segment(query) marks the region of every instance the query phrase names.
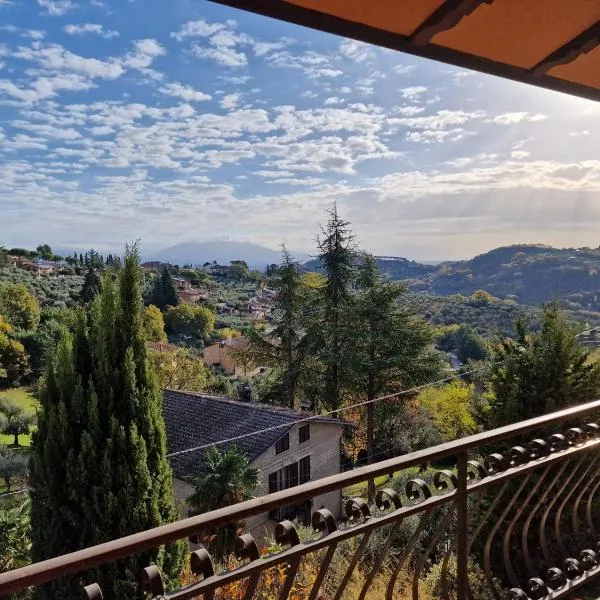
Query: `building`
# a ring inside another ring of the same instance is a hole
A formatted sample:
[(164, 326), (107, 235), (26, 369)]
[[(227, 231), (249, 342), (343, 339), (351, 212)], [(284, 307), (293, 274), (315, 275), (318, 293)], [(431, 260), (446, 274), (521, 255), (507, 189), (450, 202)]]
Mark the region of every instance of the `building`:
[(189, 288), (185, 289), (178, 289), (177, 294), (179, 301), (183, 304), (194, 304), (203, 299), (207, 299), (208, 295), (207, 293), (199, 289), (193, 288)]
[(8, 258), (8, 263), (12, 266), (19, 268), (26, 271), (40, 275), (51, 275), (56, 273), (61, 268), (60, 264), (52, 262), (42, 262), (32, 261), (26, 257), (9, 255)]
[(184, 278), (178, 277), (173, 277), (172, 279), (174, 287), (178, 290), (184, 290), (191, 289), (192, 287), (191, 282), (188, 280)]
[(219, 366), (229, 375), (247, 375), (247, 366), (239, 363), (234, 355), (236, 350), (245, 350), (248, 346), (248, 339), (244, 336), (240, 336), (229, 339), (220, 341), (205, 348), (203, 352), (204, 361), (207, 366)]
[[(259, 496), (289, 488), (310, 481), (340, 473), (340, 446), (344, 421), (325, 417), (316, 417), (309, 422), (303, 422), (309, 415), (304, 412), (298, 412), (257, 403), (236, 401), (226, 398), (193, 393), (165, 390), (163, 407), (167, 436), (167, 453), (172, 453), (259, 431), (260, 433), (220, 445), (219, 449), (224, 450), (234, 445), (249, 457), (252, 465), (259, 470), (259, 486), (254, 495)], [(273, 520), (296, 519), (308, 524), (313, 510), (327, 507), (337, 519), (341, 513), (341, 490), (319, 495), (297, 506), (281, 508), (249, 518), (246, 522), (246, 528), (259, 538), (267, 528), (272, 531)], [(204, 449), (171, 457), (176, 499), (180, 505), (192, 494), (194, 489), (189, 480), (202, 472)]]
[(145, 345), (147, 349), (153, 351), (166, 353), (173, 354), (181, 350), (181, 347), (176, 345), (164, 342), (147, 341)]

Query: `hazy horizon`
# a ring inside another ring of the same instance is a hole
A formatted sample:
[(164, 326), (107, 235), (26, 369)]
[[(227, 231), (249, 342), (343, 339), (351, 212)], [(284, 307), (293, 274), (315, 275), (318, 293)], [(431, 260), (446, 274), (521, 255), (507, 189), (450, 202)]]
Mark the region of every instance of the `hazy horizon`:
[(121, 248), (124, 240), (147, 239), (155, 250), (193, 238), (204, 240), (217, 236), (277, 248), (282, 241), (298, 252), (314, 253), (314, 237), (333, 202), (351, 223), (359, 243), (372, 253), (429, 261), (466, 259), (495, 247), (518, 243), (544, 243), (558, 247), (597, 246), (600, 221), (600, 161), (597, 157), (600, 104), (409, 56), (209, 3), (173, 0), (166, 12), (158, 1), (40, 0), (34, 3), (0, 2), (3, 42), (0, 46), (0, 244), (30, 246), (45, 243), (61, 247)]

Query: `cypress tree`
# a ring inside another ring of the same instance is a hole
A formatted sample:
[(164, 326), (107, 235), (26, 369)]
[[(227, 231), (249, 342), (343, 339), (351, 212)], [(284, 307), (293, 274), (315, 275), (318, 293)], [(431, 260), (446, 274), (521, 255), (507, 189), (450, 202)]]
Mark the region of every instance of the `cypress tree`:
[[(31, 466), (32, 501), (32, 557), (38, 561), (151, 528), (176, 519), (173, 496), (171, 471), (166, 460), (166, 442), (161, 391), (147, 363), (142, 317), (141, 272), (136, 247), (127, 250), (124, 266), (115, 282), (108, 276), (104, 279), (101, 293), (81, 311), (73, 335), (65, 335), (48, 369), (40, 394), (41, 408), (38, 431), (34, 438)], [(81, 585), (96, 580), (102, 586), (105, 600), (122, 600), (143, 597), (138, 585), (140, 569), (153, 561), (168, 578), (179, 573), (183, 557), (183, 544), (172, 545), (127, 558), (79, 576), (62, 579), (37, 590), (39, 599), (79, 597)]]
[(93, 300), (100, 291), (101, 287), (101, 278), (93, 268), (89, 267), (86, 273), (82, 290), (79, 299), (82, 304), (85, 304)]
[(165, 267), (162, 271), (160, 277), (157, 278), (154, 284), (151, 297), (151, 304), (153, 304), (162, 310), (164, 310), (169, 306), (176, 306), (179, 302), (173, 280), (169, 270)]

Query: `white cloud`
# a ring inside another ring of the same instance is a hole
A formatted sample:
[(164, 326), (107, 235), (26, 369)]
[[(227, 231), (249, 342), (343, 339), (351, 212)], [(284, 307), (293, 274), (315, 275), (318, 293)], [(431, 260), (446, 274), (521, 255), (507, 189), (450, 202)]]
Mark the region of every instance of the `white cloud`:
[(408, 74), (414, 71), (416, 67), (412, 65), (404, 65), (400, 64), (392, 68), (392, 72), (398, 75), (403, 75)]
[(576, 132), (572, 132), (568, 135), (575, 137), (580, 136), (586, 136), (584, 137), (590, 136), (590, 132), (587, 130), (583, 130), (581, 131)]
[(286, 50), (279, 52), (274, 52), (266, 57), (266, 61), (271, 65), (284, 68), (300, 70), (309, 78), (332, 77), (337, 77), (343, 74), (341, 70), (333, 66), (329, 57), (312, 51), (307, 51), (300, 53), (293, 53)]
[(423, 86), (411, 86), (399, 90), (403, 98), (414, 101), (420, 99), (423, 94), (427, 92), (428, 88)]
[(206, 101), (211, 99), (211, 96), (200, 91), (198, 91), (189, 86), (186, 86), (180, 83), (170, 83), (158, 89), (160, 92), (167, 95), (180, 98), (188, 102), (193, 101), (193, 102)]
[(169, 35), (178, 41), (182, 41), (187, 38), (194, 37), (209, 37), (226, 28), (226, 25), (222, 23), (208, 23), (204, 20), (198, 20), (196, 21), (190, 21), (184, 24), (184, 26), (177, 32), (173, 32)]
[(509, 112), (498, 115), (490, 121), (499, 125), (511, 125), (520, 123), (524, 121), (531, 122), (537, 122), (547, 119), (546, 115), (539, 114), (531, 115), (527, 112)]
[(0, 91), (14, 98), (25, 102), (32, 103), (55, 96), (62, 90), (75, 91), (80, 91), (89, 90), (94, 84), (87, 78), (75, 73), (68, 73), (49, 77), (41, 77), (32, 82), (30, 88), (20, 88), (11, 81), (7, 80), (0, 80)]
[(521, 159), (526, 158), (530, 156), (530, 153), (526, 151), (519, 150), (515, 150), (511, 152), (511, 158), (516, 159)]
[(134, 50), (126, 55), (121, 62), (124, 66), (140, 70), (149, 68), (156, 58), (165, 54), (167, 54), (165, 48), (155, 40), (150, 38), (138, 40), (134, 41)]
[(220, 102), (221, 108), (226, 109), (231, 109), (236, 108), (239, 103), (241, 99), (241, 94), (237, 93), (233, 93), (224, 96)]
[(63, 29), (68, 35), (81, 35), (92, 34), (97, 35), (103, 38), (108, 39), (119, 36), (119, 32), (112, 30), (105, 30), (101, 24), (86, 23), (84, 24), (69, 24), (64, 26)]
[(287, 45), (287, 41), (271, 42), (267, 42), (255, 41), (253, 44), (253, 50), (256, 56), (262, 57), (271, 52), (275, 50), (279, 50), (283, 48)]
[(324, 102), (325, 105), (333, 105), (340, 104), (344, 102), (344, 99), (337, 97), (328, 97)]
[(76, 8), (78, 5), (70, 0), (37, 0), (39, 6), (45, 10), (45, 14), (52, 16), (60, 16)]
[(339, 49), (342, 56), (358, 63), (362, 63), (373, 60), (375, 57), (375, 53), (372, 47), (364, 43), (349, 39), (348, 39), (341, 42)]
[(193, 53), (199, 58), (205, 58), (213, 60), (219, 64), (230, 67), (243, 67), (247, 65), (247, 60), (246, 55), (242, 52), (229, 47), (203, 47), (198, 44), (194, 44), (192, 48)]

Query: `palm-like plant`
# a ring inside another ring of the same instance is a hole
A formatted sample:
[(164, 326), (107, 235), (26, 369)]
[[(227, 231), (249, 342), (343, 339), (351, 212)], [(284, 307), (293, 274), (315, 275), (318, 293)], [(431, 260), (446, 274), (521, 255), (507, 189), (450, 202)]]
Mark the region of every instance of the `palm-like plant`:
[(0, 509), (0, 573), (24, 566), (30, 563), (30, 552), (31, 548), (30, 533), (29, 501), (28, 501), (15, 508), (5, 509)]
[[(188, 499), (192, 514), (199, 514), (234, 504), (251, 498), (250, 492), (258, 487), (258, 470), (251, 466), (248, 457), (233, 446), (223, 452), (219, 451), (216, 447), (210, 447), (206, 452), (204, 458), (204, 468), (202, 474), (193, 481), (197, 491)], [(220, 528), (215, 531), (207, 531), (202, 541), (209, 544), (217, 555), (221, 555), (230, 550), (239, 529), (244, 526), (242, 522), (236, 522)]]

